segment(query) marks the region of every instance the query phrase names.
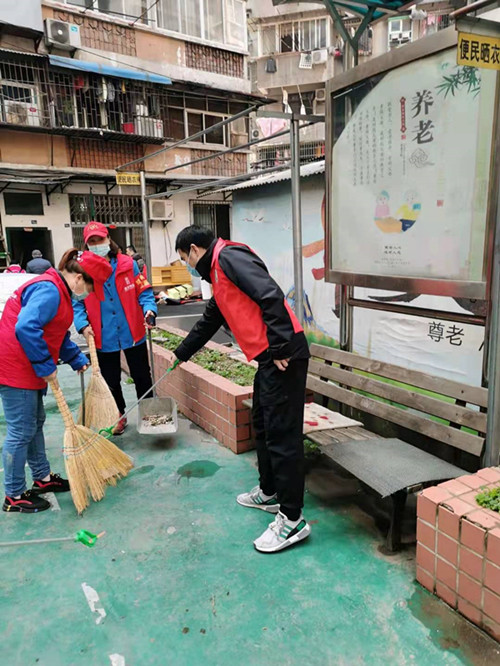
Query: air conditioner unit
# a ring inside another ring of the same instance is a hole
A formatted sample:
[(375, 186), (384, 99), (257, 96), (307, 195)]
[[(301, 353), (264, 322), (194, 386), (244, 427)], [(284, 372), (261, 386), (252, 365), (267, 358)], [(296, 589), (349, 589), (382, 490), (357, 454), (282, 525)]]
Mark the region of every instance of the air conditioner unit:
[(320, 88), (322, 89), (317, 89), (315, 92), (315, 101), (318, 102), (325, 102), (326, 100), (326, 92), (325, 88)]
[(262, 137), (262, 134), (258, 124), (255, 118), (251, 118), (250, 121), (250, 139), (252, 140), (256, 140)]
[(45, 19), (45, 41), (47, 45), (55, 46), (56, 48), (64, 50), (72, 51), (81, 47), (80, 27), (78, 25), (58, 20), (50, 19)]
[(312, 52), (312, 59), (313, 65), (323, 64), (327, 63), (328, 53), (327, 49), (320, 49)]
[(38, 94), (36, 88), (32, 86), (23, 84), (13, 81), (7, 81), (3, 80), (1, 85), (3, 109), (3, 121), (10, 124), (38, 127), (41, 123), (41, 111), (38, 104)]
[(311, 69), (313, 64), (313, 57), (312, 53), (301, 53), (300, 57), (299, 66), (300, 69)]
[(135, 134), (152, 137), (159, 138), (163, 138), (163, 121), (158, 119), (141, 117), (137, 117), (134, 122), (134, 126)]
[(174, 205), (172, 200), (155, 200), (151, 199), (153, 200), (149, 200), (149, 214), (150, 220), (155, 220), (168, 221), (174, 219)]

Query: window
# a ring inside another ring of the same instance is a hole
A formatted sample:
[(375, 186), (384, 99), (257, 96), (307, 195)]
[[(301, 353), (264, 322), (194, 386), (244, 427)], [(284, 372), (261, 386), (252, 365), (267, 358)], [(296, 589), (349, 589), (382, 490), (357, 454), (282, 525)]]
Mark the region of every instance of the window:
[[(209, 128), (224, 120), (224, 116), (205, 114), (201, 112), (187, 111), (188, 136), (191, 136), (201, 131)], [(217, 144), (221, 146), (226, 145), (226, 130), (227, 126), (210, 131), (198, 139), (197, 142), (208, 144)]]
[(271, 54), (277, 52), (276, 43), (276, 25), (269, 26), (263, 26), (260, 33), (261, 41), (261, 54)]
[[(314, 19), (302, 21), (289, 22), (276, 25), (267, 25), (261, 27), (261, 55), (273, 53), (277, 50), (282, 53), (288, 52), (307, 51), (315, 50), (327, 47), (327, 18), (321, 19)], [(278, 30), (279, 48), (276, 50), (276, 29)]]
[(100, 12), (112, 14), (128, 19), (136, 19), (143, 16), (143, 20), (147, 20), (148, 0), (66, 0), (66, 4), (73, 5), (88, 9), (93, 9)]
[(217, 43), (228, 44), (246, 48), (246, 16), (244, 0), (159, 0), (157, 7), (157, 23), (160, 28), (188, 36), (200, 38)]
[(192, 222), (194, 225), (209, 229), (213, 232), (215, 236), (228, 240), (230, 239), (230, 205), (226, 203), (202, 202), (192, 202)]
[(30, 193), (24, 192), (4, 192), (4, 197), (5, 211), (6, 215), (44, 215), (43, 203), (42, 198), (42, 194), (34, 192)]

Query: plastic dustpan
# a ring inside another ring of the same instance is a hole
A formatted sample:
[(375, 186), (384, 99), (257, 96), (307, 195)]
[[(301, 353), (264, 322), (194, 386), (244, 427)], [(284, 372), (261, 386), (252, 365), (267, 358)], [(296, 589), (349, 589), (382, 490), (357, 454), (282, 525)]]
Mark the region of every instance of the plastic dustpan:
[(177, 432), (178, 426), (177, 404), (173, 398), (168, 398), (158, 397), (156, 391), (156, 386), (153, 347), (151, 329), (148, 329), (148, 336), (151, 368), (153, 383), (153, 397), (144, 399), (139, 402), (138, 409), (138, 413), (137, 430), (139, 434), (159, 435), (160, 434), (171, 434)]

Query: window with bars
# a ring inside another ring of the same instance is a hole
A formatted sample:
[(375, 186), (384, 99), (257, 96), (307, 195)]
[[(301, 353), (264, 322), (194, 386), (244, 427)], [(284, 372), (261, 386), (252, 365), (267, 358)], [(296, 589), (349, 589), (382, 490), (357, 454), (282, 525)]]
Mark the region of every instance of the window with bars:
[[(291, 159), (290, 144), (279, 144), (261, 147), (257, 152), (256, 159), (252, 166), (254, 170), (258, 170), (276, 166), (284, 166), (289, 164)], [(300, 160), (301, 164), (324, 159), (325, 155), (325, 145), (324, 141), (313, 141), (300, 143)]]
[[(188, 137), (195, 130), (208, 128), (223, 119), (246, 108), (246, 102), (219, 97), (204, 96), (172, 90), (168, 87), (111, 77), (103, 77), (91, 74), (76, 74), (55, 68), (49, 68), (47, 62), (41, 58), (26, 60), (11, 58), (0, 62), (0, 123), (30, 127), (48, 128), (63, 133), (78, 133), (82, 136), (99, 136), (102, 131), (109, 132), (107, 138), (133, 139), (131, 135), (140, 136), (142, 142), (161, 142), (165, 139), (179, 140)], [(213, 130), (200, 142), (231, 146), (231, 130)]]
[(220, 237), (226, 240), (230, 240), (230, 204), (219, 202), (200, 202), (194, 201), (192, 204), (192, 222), (194, 225), (209, 229), (213, 232), (216, 237)]
[(279, 52), (283, 53), (288, 52), (296, 52), (317, 50), (328, 46), (328, 39), (327, 34), (328, 26), (326, 18), (317, 18), (298, 21), (292, 21), (284, 23), (260, 26), (260, 55), (265, 55)]
[[(115, 195), (93, 195), (93, 200), (95, 213), (94, 218), (102, 223), (107, 225), (124, 226), (130, 227), (135, 226), (142, 227), (142, 217), (141, 198), (137, 196)], [(82, 227), (92, 220), (91, 211), (91, 194), (69, 194), (70, 215), (71, 225)]]

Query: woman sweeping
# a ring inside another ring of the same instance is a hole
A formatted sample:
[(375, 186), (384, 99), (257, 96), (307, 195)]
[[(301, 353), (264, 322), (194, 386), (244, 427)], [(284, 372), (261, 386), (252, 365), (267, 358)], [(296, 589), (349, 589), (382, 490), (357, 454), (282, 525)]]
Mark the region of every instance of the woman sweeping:
[(125, 411), (125, 402), (121, 387), (121, 372), (120, 351), (124, 352), (135, 387), (138, 399), (143, 396), (152, 388), (151, 375), (145, 338), (145, 326), (153, 324), (157, 311), (152, 287), (141, 273), (137, 264), (131, 257), (120, 253), (119, 248), (109, 236), (107, 228), (103, 224), (94, 221), (87, 224), (84, 230), (84, 239), (87, 249), (99, 256), (106, 258), (112, 268), (112, 274), (104, 286), (105, 299), (101, 304), (93, 294), (84, 302), (74, 302), (75, 326), (88, 339), (88, 335), (94, 335), (101, 371), (115, 399), (121, 418), (114, 431), (114, 435), (122, 435), (127, 425), (127, 420), (123, 415)]
[[(48, 492), (64, 492), (69, 490), (68, 481), (52, 473), (46, 455), (43, 428), (45, 417), (43, 401), (48, 381), (56, 376), (58, 358), (69, 364), (75, 371), (83, 372), (87, 366), (87, 358), (71, 340), (68, 330), (73, 320), (72, 298), (81, 301), (93, 292), (96, 298), (103, 298), (103, 285), (110, 273), (110, 266), (106, 261), (89, 252), (80, 253), (74, 249), (65, 253), (57, 271), (52, 268), (21, 286), (7, 301), (0, 322), (0, 336), (3, 354), (0, 366), (0, 392), (8, 432), (3, 447), (5, 494), (3, 510), (9, 512), (36, 513), (50, 508), (50, 503), (39, 495)], [(26, 489), (25, 466), (27, 461), (34, 481), (31, 491)]]

